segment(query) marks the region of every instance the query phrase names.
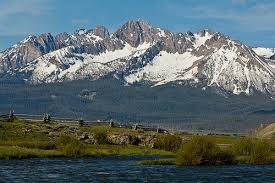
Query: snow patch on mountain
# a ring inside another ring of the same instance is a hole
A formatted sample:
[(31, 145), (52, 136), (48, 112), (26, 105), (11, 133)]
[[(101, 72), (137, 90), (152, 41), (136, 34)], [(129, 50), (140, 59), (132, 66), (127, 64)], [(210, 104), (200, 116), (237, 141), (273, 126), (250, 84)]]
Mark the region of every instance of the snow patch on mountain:
[[(22, 44), (26, 43), (32, 40), (34, 36), (33, 35), (29, 35), (28, 37), (21, 41), (19, 42)], [(17, 44), (16, 45), (17, 47)]]
[(23, 72), (31, 72), (32, 76), (29, 82), (35, 83), (39, 83), (44, 82), (48, 83), (53, 82), (60, 82), (66, 80), (74, 80), (79, 79), (90, 78), (97, 79), (124, 66), (128, 62), (120, 62), (120, 58), (121, 59), (125, 58), (127, 60), (133, 57), (137, 57), (144, 53), (151, 45), (150, 43), (145, 43), (135, 48), (126, 43), (122, 50), (106, 51), (97, 55), (82, 53), (83, 54), (74, 53), (70, 50), (74, 47), (67, 47), (47, 54), (40, 57), (31, 63), (25, 68), (20, 71)]
[(85, 29), (78, 29), (80, 30), (76, 31), (76, 35), (77, 34), (81, 35), (86, 34), (87, 30)]
[(274, 69), (274, 73), (275, 71), (275, 62), (274, 62), (270, 60), (267, 62), (269, 66), (273, 69)]
[(159, 31), (158, 34), (159, 37), (166, 37), (165, 31), (163, 29), (159, 28), (156, 29)]
[(144, 43), (140, 45), (136, 48), (133, 47), (126, 43), (123, 49), (119, 50), (111, 51), (107, 51), (98, 55), (97, 55), (92, 58), (92, 62), (107, 63), (114, 60), (124, 57), (131, 56), (129, 55), (135, 54), (132, 56), (138, 56), (145, 52), (151, 45), (150, 43)]
[[(273, 87), (274, 83), (274, 72), (272, 72), (270, 67), (266, 63), (261, 61), (257, 56), (254, 58), (250, 58), (242, 55), (233, 48), (229, 49), (222, 48), (214, 53), (208, 58), (206, 63), (203, 68), (203, 74), (208, 78), (208, 86), (216, 86), (221, 87), (227, 91), (231, 91), (235, 94), (240, 95), (238, 94), (244, 93), (250, 96), (252, 89), (256, 89), (257, 91), (274, 93)], [(252, 65), (256, 60), (257, 64)]]
[(197, 48), (204, 44), (205, 44), (206, 41), (212, 38), (213, 34), (212, 36), (209, 32), (206, 31), (204, 36), (203, 36), (198, 33), (194, 34), (195, 40), (194, 47)]
[(268, 48), (259, 47), (255, 48), (252, 48), (256, 54), (265, 58), (269, 58), (275, 54), (275, 48)]
[(167, 51), (161, 51), (151, 62), (142, 68), (139, 69), (135, 71), (131, 74), (125, 77), (125, 79), (129, 84), (133, 84), (134, 82), (138, 82), (142, 80), (155, 82), (156, 84), (154, 85), (159, 85), (178, 80), (194, 80), (196, 79), (195, 75), (197, 74), (197, 69), (195, 68), (190, 68), (195, 64), (193, 63), (203, 57), (197, 57), (193, 55), (189, 52), (187, 52), (183, 54), (175, 53), (176, 54), (170, 53), (165, 52)]

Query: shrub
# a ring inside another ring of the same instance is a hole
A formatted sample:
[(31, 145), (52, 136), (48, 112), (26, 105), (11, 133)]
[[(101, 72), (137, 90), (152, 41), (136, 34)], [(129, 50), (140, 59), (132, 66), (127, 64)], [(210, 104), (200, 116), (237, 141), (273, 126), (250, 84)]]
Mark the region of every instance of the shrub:
[(251, 155), (250, 161), (251, 163), (262, 164), (271, 162), (272, 151), (272, 147), (270, 143), (260, 140), (255, 142), (254, 145)]
[(158, 136), (155, 143), (155, 148), (163, 150), (175, 152), (179, 149), (182, 144), (182, 138), (180, 136), (174, 135), (166, 135), (164, 136)]
[(43, 157), (49, 157), (60, 156), (60, 153), (57, 152), (53, 150), (47, 150), (47, 151), (39, 149), (33, 149), (21, 147), (15, 146), (0, 146), (0, 159), (22, 159), (26, 158)]
[(107, 131), (105, 130), (99, 130), (94, 132), (94, 137), (98, 145), (99, 144), (109, 144), (109, 142), (107, 138)]
[(231, 148), (232, 152), (239, 156), (245, 156), (244, 161), (246, 163), (264, 164), (267, 163), (271, 162), (272, 158), (272, 146), (268, 141), (256, 139), (252, 139), (244, 138), (235, 143)]
[(56, 141), (56, 148), (61, 151), (62, 151), (64, 155), (70, 157), (84, 155), (85, 153), (85, 146), (79, 141), (73, 137), (68, 135), (62, 135), (58, 137)]
[(51, 141), (44, 141), (38, 140), (35, 140), (31, 141), (16, 141), (13, 143), (17, 145), (17, 146), (29, 148), (36, 148), (44, 150), (50, 150), (55, 149), (55, 144)]
[(177, 165), (193, 166), (198, 165), (210, 165), (225, 164), (229, 164), (233, 163), (234, 157), (231, 153), (223, 151), (216, 145), (207, 139), (206, 138), (197, 136), (198, 137), (195, 137), (191, 138), (191, 140), (182, 145), (182, 146), (177, 153), (176, 162)]
[(214, 164), (219, 165), (227, 165), (234, 164), (235, 162), (235, 156), (232, 152), (228, 151), (224, 151), (220, 150), (221, 151), (217, 153), (216, 158), (216, 163)]
[(236, 143), (235, 142), (231, 148), (234, 154), (242, 156), (250, 156), (252, 151), (253, 146), (253, 142), (252, 140), (247, 138), (243, 138), (243, 139), (238, 140)]

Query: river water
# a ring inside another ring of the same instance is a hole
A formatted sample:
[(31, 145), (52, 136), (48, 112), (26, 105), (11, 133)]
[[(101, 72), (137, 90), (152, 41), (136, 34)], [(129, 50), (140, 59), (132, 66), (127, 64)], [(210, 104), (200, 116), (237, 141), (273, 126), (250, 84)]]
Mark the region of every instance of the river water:
[[(129, 182), (133, 183), (138, 182), (201, 182), (199, 183), (208, 182), (212, 183), (225, 182), (236, 182), (275, 183), (275, 165), (266, 165), (262, 166), (248, 165), (220, 166), (212, 167), (187, 167), (147, 165), (143, 166), (136, 165), (135, 162), (145, 159), (145, 157), (99, 157), (95, 158), (83, 158), (77, 159), (55, 158), (15, 160), (0, 160), (0, 182), (12, 182), (16, 183), (33, 182), (47, 182), (60, 183), (64, 182), (68, 183), (73, 182)], [(155, 157), (149, 157), (148, 160)]]

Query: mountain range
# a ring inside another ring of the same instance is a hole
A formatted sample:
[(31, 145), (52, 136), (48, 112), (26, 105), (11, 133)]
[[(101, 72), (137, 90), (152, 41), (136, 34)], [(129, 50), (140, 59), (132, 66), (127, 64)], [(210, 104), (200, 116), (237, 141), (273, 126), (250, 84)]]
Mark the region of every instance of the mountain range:
[(268, 123), (275, 120), (275, 55), (275, 48), (250, 47), (219, 32), (211, 31), (207, 29), (196, 32), (175, 33), (164, 29), (154, 27), (146, 21), (140, 19), (127, 22), (116, 31), (111, 33), (102, 25), (89, 30), (81, 29), (72, 34), (62, 33), (55, 35), (48, 33), (37, 36), (31, 35), (0, 53), (0, 112), (7, 112), (12, 109), (17, 113), (38, 114), (49, 113), (54, 116), (79, 118), (91, 120), (110, 120), (140, 123), (155, 123), (169, 129), (222, 131), (239, 132), (246, 132), (262, 123)]
[(14, 45), (0, 53), (0, 76), (1, 80), (15, 80), (30, 84), (56, 83), (73, 81), (78, 80), (88, 80), (93, 81), (110, 76), (124, 83), (125, 86), (134, 85), (146, 85), (152, 87), (169, 84), (183, 85), (187, 85), (195, 87), (199, 86), (202, 90), (206, 90), (210, 88), (215, 88), (224, 93), (252, 95), (256, 92), (275, 96), (275, 49), (263, 48), (253, 48), (229, 37), (219, 32), (214, 32), (206, 29), (195, 33), (190, 32), (180, 33), (176, 33), (159, 28), (154, 27), (145, 20), (139, 19), (140, 20), (128, 21), (112, 34), (104, 26), (99, 26), (90, 30), (80, 29), (73, 34), (61, 33), (54, 36), (50, 33), (46, 33), (38, 36), (31, 35), (22, 41)]

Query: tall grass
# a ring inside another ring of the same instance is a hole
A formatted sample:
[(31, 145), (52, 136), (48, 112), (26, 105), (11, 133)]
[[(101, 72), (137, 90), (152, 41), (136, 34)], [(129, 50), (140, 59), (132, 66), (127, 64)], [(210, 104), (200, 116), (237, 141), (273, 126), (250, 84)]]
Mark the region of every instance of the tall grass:
[(180, 149), (178, 150), (176, 158), (176, 164), (182, 166), (208, 165), (227, 164), (232, 164), (234, 160), (234, 158), (233, 154), (229, 153), (230, 152), (223, 151), (215, 144), (209, 140), (203, 137), (197, 136), (196, 137), (192, 137), (188, 142), (184, 143)]
[(175, 160), (173, 159), (156, 159), (152, 160), (145, 160), (137, 162), (137, 165), (173, 165), (175, 164)]
[(240, 157), (240, 161), (244, 163), (262, 164), (269, 163), (273, 162), (272, 158), (273, 152), (272, 145), (269, 141), (257, 139), (242, 138), (244, 139), (241, 139), (232, 145), (231, 150), (233, 153)]
[(160, 135), (162, 136), (158, 136), (155, 143), (155, 148), (168, 151), (174, 152), (178, 151), (178, 150), (182, 144), (182, 138), (180, 136), (176, 135)]
[(43, 150), (39, 149), (27, 148), (15, 146), (0, 146), (0, 159), (22, 159), (26, 158), (43, 157), (51, 157), (62, 156), (62, 155), (59, 151), (55, 150)]
[(94, 137), (96, 141), (97, 144), (109, 144), (109, 142), (107, 138), (107, 131), (103, 129), (99, 130), (94, 131)]
[(75, 138), (71, 136), (62, 134), (62, 135), (57, 138), (56, 141), (56, 148), (62, 152), (65, 156), (69, 157), (73, 157), (82, 156), (86, 154), (86, 148), (84, 144)]

